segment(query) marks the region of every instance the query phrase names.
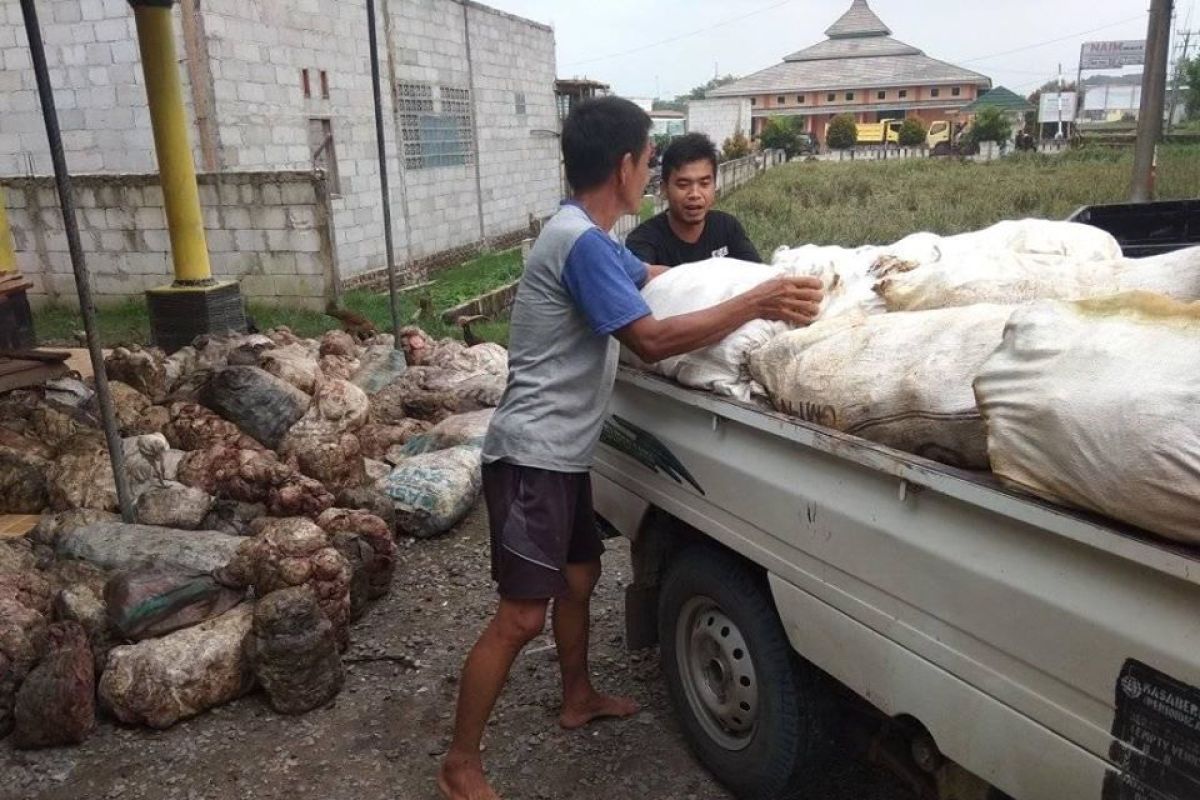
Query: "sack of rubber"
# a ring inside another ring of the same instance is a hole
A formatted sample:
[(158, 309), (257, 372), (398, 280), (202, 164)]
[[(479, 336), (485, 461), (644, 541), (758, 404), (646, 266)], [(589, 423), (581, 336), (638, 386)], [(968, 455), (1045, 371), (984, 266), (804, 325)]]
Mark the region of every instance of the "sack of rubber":
[[(784, 274), (780, 268), (728, 258), (714, 258), (704, 261), (675, 267), (647, 284), (641, 292), (656, 319), (664, 319), (698, 311), (720, 304)], [(666, 359), (652, 365), (645, 365), (628, 350), (623, 350), (622, 357), (625, 361), (669, 377), (686, 386), (702, 389), (748, 401), (755, 394), (761, 394), (761, 389), (752, 385), (747, 372), (748, 355), (778, 334), (788, 330), (787, 324), (757, 320), (742, 326), (717, 344), (686, 354)]]
[(987, 469), (986, 432), (972, 392), (972, 383), (981, 364), (996, 350), (1012, 308), (1004, 306), (984, 305), (926, 312), (873, 315), (846, 315), (778, 336), (750, 357), (750, 373), (766, 390), (773, 405), (784, 413), (953, 466), (969, 469)]
[(470, 509), (481, 490), (481, 451), (478, 447), (461, 446), (415, 456), (404, 460), (378, 485), (394, 502), (398, 530), (419, 539), (429, 538), (450, 530)]
[(1161, 296), (1135, 293), (1074, 303), (1040, 303), (1014, 312), (998, 351), (983, 365), (974, 386), (986, 422), (992, 469), (1003, 481), (1044, 498), (1103, 514), (1179, 541), (1200, 544), (1200, 412), (1200, 304), (1184, 304)]
[(112, 630), (122, 638), (135, 641), (160, 636), (220, 616), (241, 602), (245, 592), (221, 585), (212, 575), (159, 566), (151, 566), (118, 573), (109, 579), (104, 588), (104, 597), (107, 615)]
[(1043, 300), (1079, 300), (1138, 290), (1160, 293), (1182, 301), (1200, 300), (1200, 246), (1144, 259), (1119, 258), (1105, 261), (1085, 261), (1057, 255), (1016, 253), (997, 249), (949, 253), (934, 261), (921, 262), (899, 259), (881, 259), (872, 271), (877, 279), (875, 290), (889, 311), (915, 311), (987, 303), (1022, 304)]
[(808, 276), (820, 278), (826, 295), (819, 319), (824, 320), (854, 312), (881, 313), (886, 311), (883, 301), (874, 290), (876, 277), (871, 270), (884, 251), (877, 247), (863, 247), (851, 249), (834, 246), (805, 245), (795, 248), (778, 248), (772, 259), (772, 265), (781, 268), (788, 276), (799, 277)]
[(388, 461), (397, 464), (409, 457), (465, 445), (482, 448), (490, 423), (495, 411), (491, 408), (448, 417), (424, 433), (414, 436), (403, 444), (390, 448), (387, 452)]

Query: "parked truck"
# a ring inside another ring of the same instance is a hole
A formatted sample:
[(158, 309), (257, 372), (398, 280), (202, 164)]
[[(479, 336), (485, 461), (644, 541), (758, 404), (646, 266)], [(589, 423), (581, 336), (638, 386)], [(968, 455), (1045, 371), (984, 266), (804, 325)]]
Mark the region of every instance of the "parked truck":
[[(856, 714), (875, 728), (875, 741), (890, 743), (887, 756), (922, 798), (991, 800), (1193, 800), (1200, 797), (1200, 553), (1112, 521), (1058, 506), (1006, 488), (989, 474), (965, 472), (752, 405), (694, 390), (638, 371), (622, 368), (595, 469), (596, 507), (602, 519), (631, 540), (634, 576), (625, 598), (630, 646), (659, 645), (662, 671), (686, 737), (702, 764), (741, 798), (783, 798), (797, 773), (827, 747), (830, 720)], [(1200, 200), (1152, 207), (1086, 208), (1075, 217), (1111, 229), (1132, 256), (1200, 243)]]

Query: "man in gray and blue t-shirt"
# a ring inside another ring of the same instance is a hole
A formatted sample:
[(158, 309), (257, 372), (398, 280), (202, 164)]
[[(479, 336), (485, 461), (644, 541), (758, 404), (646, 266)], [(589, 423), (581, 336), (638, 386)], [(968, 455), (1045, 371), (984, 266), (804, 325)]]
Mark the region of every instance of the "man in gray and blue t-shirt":
[(543, 630), (550, 600), (563, 686), (560, 725), (571, 730), (600, 717), (626, 717), (638, 711), (634, 700), (597, 693), (590, 682), (587, 659), (590, 597), (600, 574), (603, 549), (594, 521), (589, 472), (615, 381), (619, 341), (648, 364), (716, 343), (746, 323), (759, 318), (804, 325), (815, 319), (821, 298), (820, 282), (810, 278), (776, 279), (715, 307), (667, 319), (655, 319), (638, 291), (665, 269), (644, 264), (607, 233), (623, 214), (637, 212), (648, 178), (651, 152), (649, 115), (630, 101), (609, 97), (580, 103), (563, 124), (562, 145), (566, 174), (575, 195), (547, 224), (530, 253), (514, 305), (511, 323), (508, 384), (485, 441), (483, 479), (491, 532), (492, 572), (500, 593), (497, 612), (468, 656), (461, 682), (454, 737), (438, 777), (439, 788), (449, 800), (492, 800), (497, 797), (484, 778), (480, 752), (482, 732), (519, 650)]

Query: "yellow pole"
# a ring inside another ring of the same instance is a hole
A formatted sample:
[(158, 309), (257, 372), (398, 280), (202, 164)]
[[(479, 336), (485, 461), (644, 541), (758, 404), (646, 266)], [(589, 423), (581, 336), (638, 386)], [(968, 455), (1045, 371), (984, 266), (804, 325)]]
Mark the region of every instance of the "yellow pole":
[(17, 271), (17, 265), (14, 244), (8, 220), (5, 193), (4, 189), (0, 186), (0, 275)]
[(176, 284), (196, 285), (213, 282), (206, 242), (174, 40), (171, 2), (162, 0), (133, 0), (139, 42), (171, 246)]

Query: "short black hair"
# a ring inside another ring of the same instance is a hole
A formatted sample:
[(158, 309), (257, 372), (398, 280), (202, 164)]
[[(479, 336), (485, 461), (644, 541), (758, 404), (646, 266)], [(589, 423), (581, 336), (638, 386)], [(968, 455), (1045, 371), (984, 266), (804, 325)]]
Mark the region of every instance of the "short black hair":
[(563, 125), (562, 138), (562, 149), (567, 180), (575, 192), (585, 191), (603, 184), (614, 174), (626, 153), (638, 158), (649, 143), (649, 134), (652, 124), (650, 117), (643, 109), (631, 101), (613, 96), (584, 100), (571, 111)]
[(711, 162), (715, 178), (718, 168), (719, 158), (717, 148), (710, 138), (702, 133), (696, 132), (677, 137), (671, 141), (662, 156), (662, 179), (664, 183), (669, 180), (673, 171), (677, 170), (690, 163), (705, 160)]

